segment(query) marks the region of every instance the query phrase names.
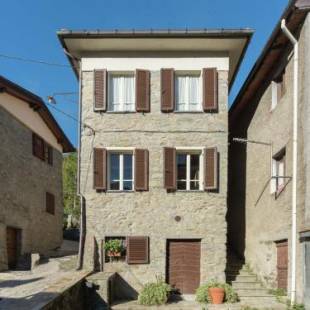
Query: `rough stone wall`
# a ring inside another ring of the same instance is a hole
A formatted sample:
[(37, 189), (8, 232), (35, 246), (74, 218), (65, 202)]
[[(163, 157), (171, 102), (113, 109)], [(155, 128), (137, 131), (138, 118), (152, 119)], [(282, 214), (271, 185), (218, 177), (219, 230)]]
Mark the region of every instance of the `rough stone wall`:
[[(86, 199), (87, 233), (84, 264), (86, 268), (93, 268), (93, 237), (95, 237), (100, 251), (100, 240), (104, 240), (105, 236), (118, 236), (145, 235), (150, 237), (150, 264), (142, 265), (129, 265), (130, 272), (143, 283), (155, 280), (155, 275), (165, 275), (166, 259), (166, 240), (172, 238), (201, 238), (201, 282), (216, 277), (220, 280), (224, 280), (224, 272), (226, 261), (226, 237), (227, 227), (225, 218), (227, 207), (227, 127), (228, 123), (227, 104), (228, 83), (227, 79), (228, 73), (224, 71), (219, 72), (219, 113), (212, 114), (202, 113), (160, 113), (160, 74), (157, 70), (151, 74), (151, 113), (128, 113), (124, 114), (108, 113), (94, 113), (93, 108), (93, 72), (83, 72), (82, 79), (82, 120), (97, 131), (94, 137), (87, 128), (82, 132), (81, 143), (81, 190)], [(181, 192), (167, 193), (163, 186), (163, 150), (164, 146), (181, 146), (188, 147), (217, 146), (220, 154), (220, 189), (218, 193), (198, 192)], [(149, 192), (98, 193), (93, 189), (92, 152), (93, 147), (136, 147), (148, 149), (150, 158)], [(182, 216), (180, 223), (173, 220), (176, 215)]]
[[(21, 254), (26, 253), (35, 252), (44, 253), (48, 250), (55, 248), (61, 245), (62, 237), (62, 218), (63, 214), (62, 193), (62, 155), (58, 150), (53, 149), (53, 166), (51, 166), (32, 155), (32, 132), (26, 127), (13, 117), (4, 109), (0, 107), (0, 139), (1, 143), (0, 160), (0, 269), (7, 269), (6, 236), (6, 226), (22, 229), (21, 240)], [(45, 194), (47, 190), (55, 195), (55, 215), (51, 215), (45, 211)]]
[[(277, 198), (270, 191), (271, 163), (270, 147), (262, 145), (249, 143), (245, 146), (235, 146), (230, 157), (230, 161), (242, 160), (241, 168), (245, 179), (240, 182), (244, 184), (243, 192), (244, 198), (239, 201), (234, 192), (237, 186), (231, 185), (230, 191), (234, 197), (230, 202), (230, 206), (235, 210), (245, 211), (245, 258), (264, 283), (270, 286), (277, 287), (277, 260), (276, 241), (288, 238), (289, 254), (291, 245), (291, 183), (288, 179), (285, 188)], [(272, 142), (272, 154), (274, 155), (285, 146), (286, 150), (286, 176), (292, 176), (292, 151), (293, 79), (293, 58), (287, 63), (285, 76), (286, 92), (274, 110), (271, 111), (272, 92), (270, 83), (259, 99), (252, 98), (252, 108), (250, 101), (246, 111), (239, 116), (235, 126), (231, 131), (234, 136), (242, 135), (250, 140)], [(305, 72), (310, 69), (304, 67), (304, 57), (305, 29), (303, 28), (300, 35), (299, 46), (299, 57), (300, 61), (299, 72), (299, 108), (298, 157), (297, 210), (298, 232), (304, 227), (305, 184), (304, 135), (303, 129), (305, 121), (304, 114), (306, 103), (304, 94), (306, 86), (304, 82)], [(299, 300), (302, 300), (303, 288), (303, 268), (302, 245), (298, 240), (297, 249), (297, 292)], [(238, 172), (231, 169), (231, 184), (237, 181)], [(288, 285), (290, 291), (290, 258), (289, 256)], [(238, 151), (245, 156), (240, 157)]]

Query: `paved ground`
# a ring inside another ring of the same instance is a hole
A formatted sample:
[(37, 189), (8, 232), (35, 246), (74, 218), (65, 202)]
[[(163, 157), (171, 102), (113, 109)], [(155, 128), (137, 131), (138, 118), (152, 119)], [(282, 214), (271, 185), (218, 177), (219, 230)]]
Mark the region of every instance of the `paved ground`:
[(64, 243), (60, 250), (51, 253), (53, 257), (47, 262), (38, 266), (31, 271), (16, 271), (0, 272), (0, 309), (7, 310), (14, 309), (35, 309), (37, 305), (41, 304), (45, 301), (51, 299), (56, 294), (55, 290), (48, 289), (51, 287), (56, 287), (58, 289), (77, 279), (81, 276), (81, 272), (75, 272), (78, 243), (73, 241), (64, 241)]

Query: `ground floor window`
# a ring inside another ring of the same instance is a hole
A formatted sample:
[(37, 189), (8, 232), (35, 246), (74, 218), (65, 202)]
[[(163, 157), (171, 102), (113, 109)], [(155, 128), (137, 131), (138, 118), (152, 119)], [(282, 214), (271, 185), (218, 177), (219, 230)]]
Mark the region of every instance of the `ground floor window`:
[(111, 151), (108, 155), (108, 163), (109, 167), (108, 172), (108, 178), (109, 190), (120, 191), (133, 191), (133, 169), (134, 171), (133, 162), (134, 164), (133, 157), (133, 152), (115, 152)]
[(201, 170), (202, 171), (201, 167), (202, 161), (202, 152), (185, 152), (179, 151), (181, 152), (177, 152), (177, 190), (202, 190)]

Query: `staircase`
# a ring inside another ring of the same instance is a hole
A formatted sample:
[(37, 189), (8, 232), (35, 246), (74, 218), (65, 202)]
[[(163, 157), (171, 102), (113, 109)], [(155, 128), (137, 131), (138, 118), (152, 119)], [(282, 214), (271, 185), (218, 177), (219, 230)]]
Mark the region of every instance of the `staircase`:
[(250, 271), (246, 266), (243, 261), (234, 256), (229, 256), (227, 260), (226, 275), (226, 280), (235, 290), (242, 304), (250, 305), (257, 307), (272, 307), (272, 309), (286, 309), (285, 305), (277, 301), (275, 296), (269, 293), (267, 289), (258, 281), (257, 276)]

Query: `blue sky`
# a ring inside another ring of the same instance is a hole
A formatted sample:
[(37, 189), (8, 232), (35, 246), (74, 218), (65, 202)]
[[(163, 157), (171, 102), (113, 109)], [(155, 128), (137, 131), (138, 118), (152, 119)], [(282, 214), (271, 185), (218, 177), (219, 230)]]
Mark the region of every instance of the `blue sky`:
[[(1, 2), (2, 15), (0, 21), (1, 37), (0, 54), (43, 60), (56, 63), (67, 64), (67, 60), (56, 36), (56, 31), (62, 28), (75, 29), (121, 29), (178, 28), (240, 28), (247, 27), (255, 29), (255, 34), (250, 45), (230, 95), (229, 102), (231, 104), (247, 75), (261, 51), (279, 18), (288, 2), (287, 0), (224, 0), (220, 1), (208, 0), (45, 0), (12, 0)], [(78, 83), (71, 68), (50, 66), (16, 61), (0, 57), (0, 74), (41, 96), (45, 100), (48, 95), (57, 92), (74, 92), (78, 90)], [(77, 143), (77, 123), (64, 115), (52, 110), (52, 112), (74, 145)], [(64, 97), (60, 95), (57, 99), (57, 108), (77, 117), (78, 108), (76, 95)]]

